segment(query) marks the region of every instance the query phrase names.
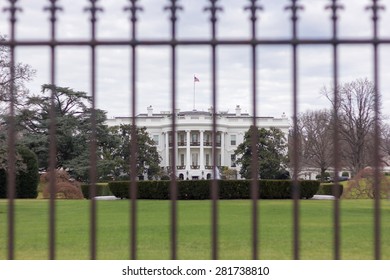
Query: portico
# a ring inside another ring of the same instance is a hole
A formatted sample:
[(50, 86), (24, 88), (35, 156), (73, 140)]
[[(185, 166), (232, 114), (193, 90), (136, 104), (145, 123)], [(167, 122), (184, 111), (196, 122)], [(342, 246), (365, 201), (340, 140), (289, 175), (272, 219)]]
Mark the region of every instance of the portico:
[[(212, 177), (212, 168), (214, 164), (213, 150), (215, 147), (215, 166), (224, 166), (238, 171), (239, 167), (235, 163), (235, 159), (234, 152), (239, 144), (243, 142), (245, 133), (253, 123), (253, 119), (248, 113), (241, 113), (240, 105), (236, 107), (235, 113), (221, 112), (217, 113), (217, 123), (215, 139), (215, 145), (213, 145), (212, 112), (211, 108), (207, 111), (196, 111), (198, 110), (180, 112), (179, 109), (175, 114), (165, 111), (158, 113), (153, 113), (153, 108), (149, 105), (147, 113), (138, 115), (136, 120), (137, 126), (146, 127), (150, 137), (154, 140), (157, 150), (162, 158), (161, 167), (168, 172), (175, 172), (176, 176), (181, 179), (207, 179)], [(280, 129), (287, 135), (289, 127), (289, 122), (284, 114), (281, 118), (267, 117), (257, 117), (257, 126), (266, 128), (275, 127)], [(106, 120), (109, 126), (131, 123), (131, 118), (115, 118)], [(172, 119), (173, 115), (176, 119), (176, 130), (172, 132)], [(173, 157), (175, 154), (175, 166), (173, 166)]]

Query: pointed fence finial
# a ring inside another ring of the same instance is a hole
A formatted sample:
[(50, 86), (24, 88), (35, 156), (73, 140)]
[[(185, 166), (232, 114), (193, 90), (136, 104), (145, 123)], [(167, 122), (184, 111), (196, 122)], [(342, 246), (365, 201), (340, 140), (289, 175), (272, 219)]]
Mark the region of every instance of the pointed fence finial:
[(58, 6), (57, 4), (58, 0), (49, 0), (49, 1), (51, 5), (46, 7), (44, 7), (44, 11), (49, 11), (50, 13), (50, 20), (52, 23), (56, 22), (57, 18), (57, 12), (59, 11), (63, 11), (62, 7)]
[(217, 4), (218, 0), (209, 0), (211, 6), (207, 7), (204, 8), (204, 11), (210, 11), (211, 15), (210, 20), (213, 24), (215, 24), (217, 20), (217, 12), (221, 12), (223, 11), (222, 7), (217, 6)]
[(103, 12), (103, 8), (97, 6), (97, 2), (100, 0), (90, 0), (88, 1), (92, 4), (90, 5), (92, 6), (84, 8), (85, 13), (86, 12), (90, 12), (91, 14), (91, 19), (90, 19), (92, 24), (96, 23), (97, 19), (97, 13), (99, 12)]
[(168, 0), (172, 3), (168, 6), (164, 7), (164, 10), (168, 10), (171, 11), (171, 18), (170, 18), (173, 24), (175, 24), (178, 18), (177, 17), (177, 11), (182, 11), (183, 9), (183, 7), (179, 5), (178, 4), (178, 0)]
[(379, 11), (384, 10), (385, 10), (385, 8), (384, 6), (379, 4), (380, 0), (372, 0), (372, 5), (366, 7), (366, 10), (372, 10), (373, 14), (372, 20), (375, 22), (377, 22), (379, 19)]
[(137, 2), (140, 0), (127, 0), (130, 2), (130, 6), (125, 7), (122, 9), (126, 12), (129, 11), (131, 15), (130, 19), (133, 24), (137, 21), (137, 12), (139, 11), (143, 11), (143, 8), (137, 5)]
[(263, 6), (257, 4), (258, 1), (261, 2), (258, 0), (248, 0), (251, 2), (250, 6), (245, 7), (244, 10), (249, 10), (251, 13), (251, 18), (250, 18), (253, 23), (255, 23), (257, 20), (257, 11), (263, 11)]
[(22, 10), (21, 8), (16, 6), (16, 4), (18, 0), (9, 0), (10, 6), (3, 9), (3, 11), (8, 12), (6, 11), (10, 12), (10, 21), (13, 25), (17, 20), (16, 15), (17, 12), (22, 12)]
[(292, 14), (291, 20), (295, 23), (299, 18), (298, 17), (298, 11), (300, 10), (304, 10), (304, 7), (302, 5), (298, 5), (298, 1), (300, 0), (291, 0), (292, 4), (286, 7), (285, 6), (285, 10), (291, 10)]

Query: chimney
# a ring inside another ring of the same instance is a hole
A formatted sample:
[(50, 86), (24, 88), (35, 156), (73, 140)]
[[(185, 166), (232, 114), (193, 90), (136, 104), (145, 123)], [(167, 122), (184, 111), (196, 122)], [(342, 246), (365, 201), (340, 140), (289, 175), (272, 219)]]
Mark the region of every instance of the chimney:
[(152, 116), (153, 114), (153, 108), (151, 104), (148, 108), (147, 106), (147, 113), (148, 117)]
[(241, 116), (241, 109), (239, 105), (237, 105), (235, 110), (236, 112), (236, 116)]

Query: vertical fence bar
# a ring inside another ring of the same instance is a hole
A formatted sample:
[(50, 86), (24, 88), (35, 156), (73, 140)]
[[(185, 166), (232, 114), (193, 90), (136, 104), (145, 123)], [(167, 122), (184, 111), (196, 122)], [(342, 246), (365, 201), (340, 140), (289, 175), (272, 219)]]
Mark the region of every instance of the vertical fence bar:
[(252, 131), (251, 140), (252, 162), (251, 160), (252, 168), (251, 166), (252, 174), (251, 190), (252, 208), (252, 218), (251, 222), (252, 226), (252, 259), (256, 260), (259, 258), (258, 245), (259, 240), (258, 233), (258, 209), (259, 187), (259, 163), (258, 138), (257, 115), (257, 54), (256, 49), (257, 45), (255, 41), (256, 39), (256, 23), (257, 19), (256, 14), (257, 10), (262, 10), (263, 8), (257, 5), (257, 0), (251, 0), (251, 6), (246, 7), (245, 10), (250, 10), (251, 14), (251, 33), (252, 37), (251, 50), (251, 62), (252, 98), (253, 113), (252, 120)]
[(91, 0), (91, 7), (86, 8), (85, 11), (89, 11), (91, 14), (90, 23), (91, 21), (91, 40), (90, 44), (91, 52), (91, 74), (90, 72), (91, 100), (92, 106), (90, 119), (91, 125), (90, 148), (90, 185), (89, 192), (91, 201), (90, 204), (90, 259), (94, 261), (97, 257), (97, 210), (95, 196), (96, 196), (97, 164), (96, 121), (96, 22), (97, 20), (96, 15), (98, 11), (102, 11), (102, 9), (96, 6), (97, 0)]
[(378, 260), (381, 259), (381, 219), (380, 200), (381, 196), (380, 189), (380, 151), (379, 153), (380, 145), (380, 107), (379, 78), (379, 48), (378, 31), (379, 11), (385, 8), (379, 5), (379, 0), (372, 0), (372, 6), (368, 7), (368, 9), (371, 9), (373, 13), (372, 19), (373, 25), (373, 64), (374, 86), (374, 156), (374, 189), (373, 187), (374, 195), (374, 258)]
[(300, 191), (298, 181), (299, 164), (300, 164), (298, 156), (299, 154), (298, 131), (298, 124), (297, 120), (298, 110), (298, 58), (297, 60), (298, 52), (297, 23), (298, 19), (297, 12), (304, 8), (298, 4), (298, 0), (291, 0), (292, 4), (285, 9), (291, 9), (292, 13), (292, 43), (291, 41), (292, 49), (292, 68), (293, 90), (293, 165), (295, 169), (293, 173), (293, 242), (293, 251), (294, 259), (299, 259), (300, 241), (300, 234), (299, 227), (300, 223), (299, 210), (299, 205)]
[(8, 221), (8, 259), (13, 260), (15, 256), (15, 207), (14, 202), (16, 191), (16, 150), (15, 143), (16, 139), (15, 118), (15, 95), (16, 97), (15, 89), (15, 50), (16, 42), (15, 44), (16, 16), (16, 12), (21, 11), (21, 9), (15, 6), (17, 1), (10, 1), (10, 7), (3, 9), (10, 12), (10, 62), (10, 84), (9, 88), (10, 100), (8, 122), (8, 153), (7, 157), (8, 165), (7, 191), (8, 203), (8, 213), (7, 217)]
[[(142, 8), (136, 5), (138, 0), (130, 0), (130, 6), (124, 8), (124, 11), (130, 11), (131, 31), (130, 37), (131, 37), (131, 83), (131, 110), (132, 118), (131, 139), (137, 139), (136, 118), (136, 102), (137, 98), (136, 87), (136, 58), (137, 60), (136, 51), (136, 28), (137, 16), (136, 18), (137, 11), (142, 11)], [(131, 178), (130, 187), (130, 195), (131, 199), (130, 212), (130, 258), (136, 261), (137, 257), (137, 193), (136, 170), (137, 160), (136, 156), (138, 147), (137, 148), (138, 142), (134, 140), (132, 143), (130, 152), (131, 156), (130, 161)]]
[[(131, 202), (130, 209), (131, 207), (130, 222), (130, 236), (131, 240), (130, 249), (130, 255), (131, 259), (136, 260), (137, 258), (137, 189), (136, 172), (137, 158), (136, 158), (138, 147), (138, 141), (134, 140), (132, 143), (130, 154), (131, 152), (130, 167), (131, 172), (130, 192)], [(131, 133), (131, 139), (137, 139), (136, 114), (136, 102), (137, 98), (136, 91), (136, 46), (137, 45), (133, 44), (131, 50), (131, 57), (132, 61), (131, 66), (131, 93), (132, 91), (131, 100), (132, 122)], [(135, 32), (134, 35), (133, 40), (135, 40)]]
[(338, 80), (338, 41), (337, 39), (338, 35), (337, 22), (338, 20), (337, 11), (343, 7), (337, 4), (338, 0), (331, 0), (331, 4), (325, 8), (332, 10), (332, 47), (332, 58), (333, 66), (332, 64), (333, 80), (333, 146), (333, 161), (335, 174), (335, 179), (332, 192), (336, 199), (334, 201), (333, 222), (334, 231), (333, 229), (334, 237), (333, 235), (334, 245), (334, 259), (336, 260), (340, 259), (340, 203), (338, 198), (340, 194), (338, 187), (339, 180), (338, 175), (340, 168), (340, 154), (339, 131), (339, 103)]
[[(138, 141), (134, 140), (132, 144), (130, 154), (131, 152), (130, 167), (131, 172), (130, 193), (131, 201), (130, 230), (131, 236), (130, 255), (131, 259), (136, 260), (137, 258), (137, 193), (136, 172), (137, 158), (136, 158), (138, 146)], [(131, 66), (131, 93), (132, 91), (131, 99), (132, 122), (131, 135), (131, 139), (137, 139), (136, 116), (136, 102), (137, 98), (136, 91), (136, 45), (133, 44), (131, 50), (131, 57), (132, 61)], [(133, 33), (133, 40), (135, 40), (135, 30)], [(135, 23), (133, 23), (133, 29), (135, 29)]]
[(178, 194), (176, 176), (176, 149), (177, 145), (176, 132), (176, 79), (176, 49), (177, 45), (176, 38), (176, 33), (177, 11), (182, 9), (182, 7), (178, 5), (177, 0), (170, 0), (171, 4), (170, 6), (165, 7), (165, 10), (169, 10), (171, 13), (170, 21), (171, 19), (171, 44), (170, 42), (171, 50), (171, 84), (172, 118), (171, 128), (172, 134), (172, 168), (173, 172), (171, 176), (170, 192), (171, 200), (171, 259), (176, 261), (177, 257), (177, 198)]
[(57, 22), (56, 14), (61, 8), (56, 5), (57, 0), (49, 0), (50, 6), (43, 9), (50, 12), (50, 39), (51, 37), (50, 46), (50, 71), (51, 89), (49, 119), (50, 117), (49, 132), (49, 190), (50, 194), (49, 207), (49, 259), (54, 260), (56, 251), (56, 230), (55, 232), (56, 223), (55, 219), (56, 213), (56, 207), (55, 203), (56, 193), (56, 155), (57, 151), (56, 144), (57, 144), (56, 137), (56, 114), (55, 107), (56, 85), (56, 20)]
[[(217, 42), (216, 33), (216, 25), (217, 19), (216, 15), (218, 11), (222, 11), (222, 8), (217, 6), (218, 0), (209, 0), (211, 6), (204, 9), (206, 11), (210, 11), (211, 15), (210, 22), (211, 20), (211, 27), (212, 37), (211, 41), (212, 59), (212, 109), (212, 141), (213, 177), (211, 185), (212, 211), (211, 215), (212, 229), (211, 235), (212, 241), (212, 247), (211, 258), (214, 260), (218, 259), (218, 204), (219, 188), (217, 178), (217, 151), (216, 147), (217, 135), (217, 109), (216, 111), (217, 103), (217, 61), (216, 54), (217, 47), (216, 40)], [(223, 148), (221, 147), (221, 153)]]

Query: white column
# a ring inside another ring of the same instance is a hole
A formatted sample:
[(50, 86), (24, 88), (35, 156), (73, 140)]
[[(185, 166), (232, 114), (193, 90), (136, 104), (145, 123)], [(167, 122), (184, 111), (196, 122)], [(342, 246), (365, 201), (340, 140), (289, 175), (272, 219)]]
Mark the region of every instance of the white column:
[(220, 150), (221, 156), (221, 166), (224, 166), (225, 164), (225, 156), (224, 158), (225, 150), (225, 133), (223, 132), (221, 132), (221, 146)]
[(167, 132), (165, 132), (165, 166), (168, 167), (169, 165), (169, 133)]
[(190, 135), (190, 130), (186, 130), (186, 138), (187, 136), (186, 143), (186, 170), (189, 171), (190, 169), (191, 162), (190, 153), (190, 140), (191, 142)]
[(200, 167), (200, 170), (204, 170), (205, 166), (204, 168), (204, 130), (201, 130), (200, 133), (200, 159), (199, 163)]
[(178, 131), (175, 131), (175, 141), (177, 142), (173, 143), (175, 148), (175, 155), (176, 153), (175, 158), (176, 166), (174, 166), (174, 169), (176, 173), (176, 169), (179, 161), (178, 148)]

